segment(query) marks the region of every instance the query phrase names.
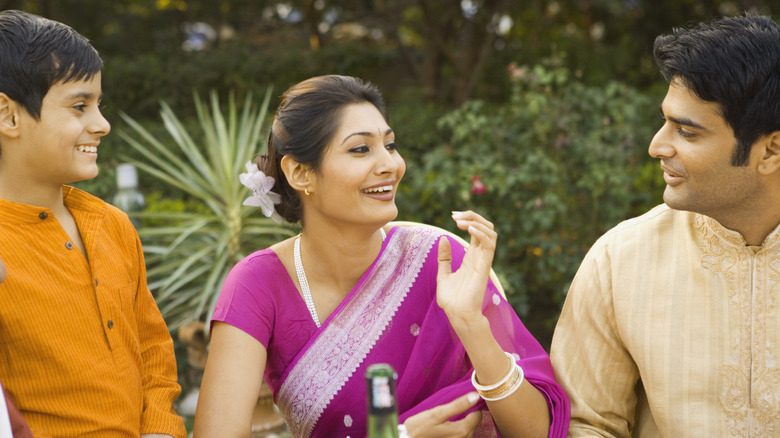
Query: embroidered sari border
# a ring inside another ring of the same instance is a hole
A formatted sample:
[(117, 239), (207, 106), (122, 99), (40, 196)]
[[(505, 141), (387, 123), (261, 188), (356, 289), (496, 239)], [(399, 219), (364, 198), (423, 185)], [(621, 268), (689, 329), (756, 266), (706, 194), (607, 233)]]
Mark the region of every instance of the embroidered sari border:
[(432, 230), (397, 228), (389, 237), (375, 264), (347, 297), (348, 302), (318, 330), (281, 385), (277, 402), (284, 415), (293, 436), (310, 437), (315, 425), (330, 403), (365, 360), (403, 302), (416, 279), (430, 250), (436, 241), (439, 234)]

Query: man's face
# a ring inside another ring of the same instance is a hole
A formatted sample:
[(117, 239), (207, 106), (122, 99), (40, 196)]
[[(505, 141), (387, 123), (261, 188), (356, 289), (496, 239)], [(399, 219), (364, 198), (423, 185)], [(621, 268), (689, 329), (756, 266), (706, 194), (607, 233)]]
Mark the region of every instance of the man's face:
[(763, 193), (762, 181), (755, 169), (756, 156), (752, 153), (746, 166), (735, 167), (730, 162), (737, 143), (734, 133), (721, 114), (719, 104), (701, 100), (686, 87), (673, 80), (660, 108), (665, 122), (653, 138), (649, 147), (649, 155), (660, 159), (666, 185), (663, 197), (665, 203), (671, 208), (696, 212), (712, 217), (723, 223), (742, 218)]

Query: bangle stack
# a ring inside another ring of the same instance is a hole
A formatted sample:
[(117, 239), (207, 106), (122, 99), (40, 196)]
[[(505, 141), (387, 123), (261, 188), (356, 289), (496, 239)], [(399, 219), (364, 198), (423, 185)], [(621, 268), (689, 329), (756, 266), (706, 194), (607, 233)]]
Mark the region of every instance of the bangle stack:
[(472, 383), (475, 388), (483, 399), (487, 401), (496, 401), (504, 399), (514, 393), (522, 384), (524, 377), (523, 369), (515, 361), (514, 357), (511, 353), (505, 352), (510, 361), (511, 367), (509, 371), (500, 381), (495, 384), (486, 386), (478, 383), (476, 377), (476, 369), (472, 374)]

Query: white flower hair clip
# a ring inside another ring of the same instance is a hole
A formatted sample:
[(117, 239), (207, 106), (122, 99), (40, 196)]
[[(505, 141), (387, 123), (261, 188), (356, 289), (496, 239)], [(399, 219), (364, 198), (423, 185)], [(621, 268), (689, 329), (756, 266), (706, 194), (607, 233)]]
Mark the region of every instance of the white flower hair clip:
[(281, 196), (277, 193), (271, 191), (275, 183), (274, 178), (267, 176), (261, 171), (253, 161), (248, 161), (245, 166), (248, 173), (241, 173), (239, 176), (240, 181), (243, 185), (251, 190), (253, 194), (244, 201), (243, 205), (256, 207), (260, 207), (264, 215), (272, 219), (278, 223), (282, 223), (282, 218), (276, 211), (274, 205), (281, 203)]

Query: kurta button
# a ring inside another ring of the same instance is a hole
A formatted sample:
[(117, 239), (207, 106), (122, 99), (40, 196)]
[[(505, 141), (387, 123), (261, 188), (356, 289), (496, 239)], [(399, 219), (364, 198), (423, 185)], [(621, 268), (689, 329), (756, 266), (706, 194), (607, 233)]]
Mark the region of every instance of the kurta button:
[(113, 328), (114, 325), (113, 320), (108, 320), (107, 322), (107, 326), (109, 329)]
[(70, 250), (71, 249), (73, 249), (73, 245), (72, 242), (68, 241), (67, 243), (66, 241), (65, 247)]
[(94, 284), (95, 282), (95, 286), (98, 286), (99, 282), (98, 283), (98, 279), (95, 279)]
[(43, 212), (39, 213), (39, 218), (42, 220), (44, 220), (48, 218), (48, 214), (46, 212)]

